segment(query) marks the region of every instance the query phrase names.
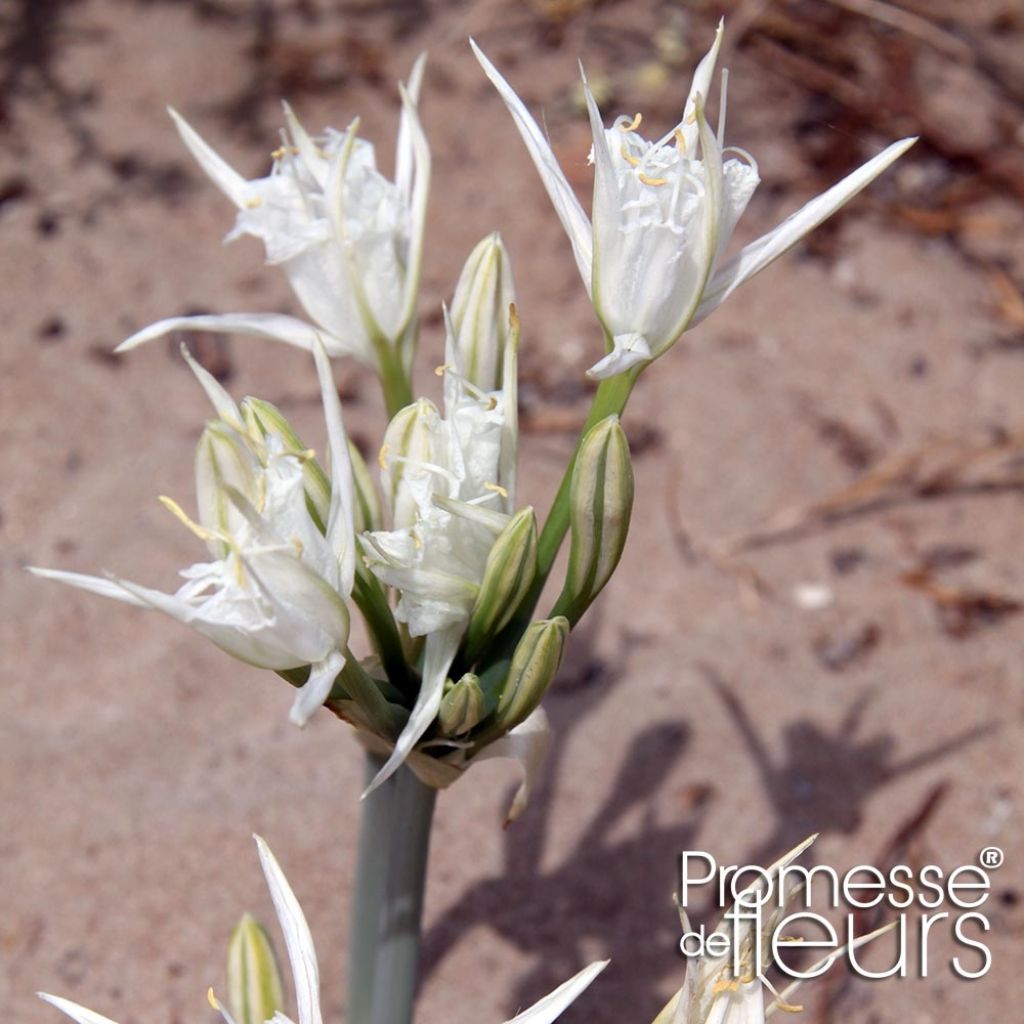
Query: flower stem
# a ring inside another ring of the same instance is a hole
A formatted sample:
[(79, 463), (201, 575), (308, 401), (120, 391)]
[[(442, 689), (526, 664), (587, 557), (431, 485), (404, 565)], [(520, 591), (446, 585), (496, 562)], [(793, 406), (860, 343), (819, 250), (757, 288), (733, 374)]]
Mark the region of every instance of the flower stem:
[(378, 361), (379, 377), (389, 419), (412, 402), (413, 398), (410, 378), (404, 365), (397, 346), (382, 338), (374, 338), (373, 342)]
[[(363, 801), (350, 942), (347, 1021), (351, 1024), (410, 1024), (417, 977), (421, 922), (430, 834), (436, 790), (424, 784), (404, 766)], [(374, 778), (386, 759), (368, 752), (366, 756), (367, 782)]]

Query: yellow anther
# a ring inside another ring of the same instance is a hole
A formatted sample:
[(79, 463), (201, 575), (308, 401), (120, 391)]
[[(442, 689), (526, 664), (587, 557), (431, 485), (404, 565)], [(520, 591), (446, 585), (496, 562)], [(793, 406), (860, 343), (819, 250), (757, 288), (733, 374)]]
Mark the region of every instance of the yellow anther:
[(245, 207), (248, 209), (255, 209), (264, 205), (263, 197), (255, 196), (245, 200)]
[(208, 990), (207, 995), (207, 1000), (211, 1008), (216, 1011), (220, 1012), (221, 1006), (214, 993), (212, 985)]
[(720, 978), (715, 983), (712, 989), (713, 994), (719, 994), (725, 991), (734, 992), (738, 990), (740, 982), (736, 979)]
[(388, 467), (388, 455), (390, 446), (386, 443), (384, 443), (381, 448), (378, 455), (378, 464), (381, 470), (386, 470)]
[(631, 166), (635, 167), (640, 164), (641, 160), (629, 152), (625, 143), (623, 143), (620, 149), (620, 153), (623, 159), (627, 161)]
[(509, 496), (508, 490), (502, 486), (496, 483), (487, 482), (483, 484), (484, 489), (490, 492), (498, 494), (505, 499)]
[(787, 1013), (798, 1013), (803, 1012), (804, 1008), (803, 1004), (791, 1004), (780, 999), (775, 1004), (776, 1008)]
[(696, 107), (685, 119), (685, 124), (690, 125), (695, 124), (697, 120), (697, 112)]
[(174, 500), (166, 496), (160, 496), (159, 501), (194, 534), (204, 541), (215, 539), (221, 539), (215, 533), (192, 520)]
[(304, 550), (304, 546), (300, 538), (294, 535), (290, 540), (296, 552), (297, 557), (301, 560)]
[(282, 146), (272, 151), (271, 156), (273, 160), (279, 160), (283, 158), (287, 153), (286, 147)]
[(490, 411), (497, 407), (497, 399), (493, 396), (489, 396), (485, 407), (486, 411)]
[(264, 511), (266, 506), (267, 494), (266, 476), (261, 475), (258, 480), (257, 487), (257, 498), (256, 509), (261, 515)]
[(639, 180), (644, 184), (651, 186), (661, 186), (667, 184), (667, 178), (653, 178), (640, 171), (638, 175)]
[(623, 132), (633, 132), (639, 127), (642, 121), (642, 115), (639, 111), (630, 122), (619, 126)]
[(455, 368), (450, 364), (445, 363), (435, 368), (434, 371), (435, 375), (439, 377), (443, 377), (446, 372)]
[(686, 141), (685, 136), (681, 128), (677, 127), (673, 133), (677, 148), (681, 156), (686, 154)]
[(413, 541), (414, 547), (417, 551), (422, 549), (423, 545), (422, 539), (419, 536), (415, 531), (411, 531), (411, 536)]

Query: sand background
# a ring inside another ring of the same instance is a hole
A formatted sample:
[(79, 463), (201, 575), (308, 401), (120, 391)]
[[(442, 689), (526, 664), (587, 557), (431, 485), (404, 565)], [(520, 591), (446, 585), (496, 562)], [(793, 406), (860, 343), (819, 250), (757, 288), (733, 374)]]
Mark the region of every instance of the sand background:
[[(644, 377), (627, 416), (639, 483), (636, 522), (620, 572), (591, 614), (547, 703), (560, 737), (542, 789), (523, 822), (500, 831), (512, 775), (500, 764), (482, 766), (440, 798), (431, 865), (420, 1021), (501, 1021), (598, 955), (614, 963), (566, 1021), (648, 1021), (681, 979), (672, 872), (681, 848), (709, 849), (724, 862), (762, 862), (815, 830), (820, 863), (968, 863), (992, 843), (1007, 852), (987, 908), (994, 967), (980, 982), (952, 977), (948, 929), (936, 927), (929, 981), (831, 982), (806, 989), (807, 1021), (1016, 1020), (1024, 923), (1020, 721), (1024, 710), (1024, 470), (1023, 13), (1018, 0), (863, 2), (553, 2), (369, 3), (118, 0), (9, 0), (0, 10), (0, 309), (0, 564), (3, 691), (0, 733), (0, 1000), (7, 1024), (58, 1019), (31, 996), (37, 988), (65, 994), (127, 1024), (208, 1020), (206, 986), (223, 987), (223, 944), (242, 909), (271, 916), (249, 833), (267, 836), (304, 904), (321, 954), (327, 1019), (344, 1011), (343, 966), (362, 767), (347, 729), (325, 714), (300, 733), (285, 722), (290, 693), (274, 676), (241, 666), (171, 622), (31, 579), (25, 564), (115, 571), (166, 589), (197, 549), (154, 499), (165, 492), (191, 503), (192, 448), (208, 408), (171, 341), (116, 359), (112, 346), (148, 321), (189, 311), (296, 310), (286, 286), (250, 240), (220, 247), (232, 211), (185, 155), (163, 109), (173, 103), (247, 175), (265, 172), (286, 95), (309, 126), (344, 126), (355, 113), (390, 167), (399, 80), (422, 49), (431, 51), (422, 110), (434, 157), (419, 384), (436, 393), (440, 306), (475, 240), (497, 227), (512, 253), (523, 325), (523, 497), (545, 506), (588, 401), (582, 374), (601, 342), (563, 234), (509, 119), (464, 44), (473, 33), (545, 121), (572, 179), (588, 194), (587, 129), (578, 104), (575, 58), (582, 57), (614, 113), (643, 110), (655, 133), (670, 127), (720, 11), (728, 15), (729, 138), (758, 157), (764, 182), (738, 234), (750, 239), (893, 138), (920, 133), (914, 153), (812, 240), (751, 283)], [(314, 444), (323, 442), (315, 378), (302, 353), (242, 337), (196, 344), (235, 395), (256, 393), (280, 405)], [(351, 432), (373, 450), (383, 415), (371, 376), (342, 362), (336, 367)], [(803, 528), (737, 545), (792, 509)], [(828, 608), (803, 608), (797, 587), (827, 588)]]

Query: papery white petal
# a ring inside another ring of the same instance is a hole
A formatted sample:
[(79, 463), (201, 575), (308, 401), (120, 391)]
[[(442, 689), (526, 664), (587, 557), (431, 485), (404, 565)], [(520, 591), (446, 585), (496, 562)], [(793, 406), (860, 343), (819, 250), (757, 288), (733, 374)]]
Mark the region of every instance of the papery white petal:
[(593, 236), (590, 223), (571, 186), (561, 169), (544, 135), (518, 96), (474, 41), (470, 39), (470, 44), (477, 59), (505, 102), (525, 143), (560, 219), (569, 237), (580, 275), (589, 290), (592, 276)]
[[(396, 145), (395, 168), (395, 182), (407, 203), (411, 203), (414, 171), (414, 159), (413, 134), (410, 115), (403, 104)], [(427, 57), (426, 52), (422, 52), (417, 58), (413, 65), (405, 88), (414, 108), (418, 108), (420, 95)]]
[(304, 128), (288, 102), (282, 101), (288, 132), (301, 160), (320, 188), (325, 186), (327, 174), (327, 162), (320, 149)]
[(592, 134), (592, 148), (595, 172), (592, 209), (593, 225), (593, 252), (592, 269), (588, 290), (600, 315), (605, 290), (613, 291), (618, 285), (617, 281), (607, 279), (615, 274), (614, 268), (609, 272), (603, 257), (613, 253), (620, 243), (620, 209), (622, 203), (617, 178), (600, 112), (580, 63), (580, 71)]
[(321, 662), (311, 665), (309, 677), (299, 689), (294, 699), (289, 716), (291, 723), (303, 728), (312, 716), (324, 703), (331, 691), (335, 680), (344, 667), (347, 658), (339, 651), (333, 651)]
[(748, 245), (716, 272), (711, 279), (691, 324), (696, 325), (723, 302), (741, 284), (761, 271), (860, 192), (914, 144), (917, 138), (908, 138), (892, 144), (879, 154), (825, 192), (813, 199), (764, 236)]
[(285, 940), (293, 975), (299, 1024), (322, 1024), (318, 964), (312, 936), (300, 905), (270, 848), (260, 836), (254, 836), (263, 870)]
[(682, 119), (679, 126), (685, 139), (687, 149), (691, 151), (697, 140), (698, 132), (695, 117), (696, 108), (700, 99), (706, 107), (709, 96), (713, 77), (724, 33), (724, 17), (719, 22), (713, 43), (708, 52), (702, 59), (696, 68), (685, 105)]
[(516, 820), (527, 806), (530, 794), (536, 782), (550, 745), (551, 731), (547, 715), (542, 707), (537, 707), (523, 722), (480, 752), (474, 760), (479, 761), (501, 758), (511, 758), (517, 762), (522, 773), (522, 779), (506, 815), (505, 826)]
[(330, 356), (359, 355), (354, 347), (300, 319), (282, 314), (265, 313), (239, 314), (204, 315), (168, 318), (156, 322), (141, 330), (119, 344), (114, 351), (120, 353), (134, 348), (174, 331), (206, 331), (220, 333), (241, 333), (283, 342), (312, 352), (315, 339), (320, 337)]
[(151, 608), (150, 604), (124, 588), (121, 582), (112, 577), (108, 578), (29, 566), (26, 570), (38, 577), (63, 583), (81, 590), (114, 599), (139, 608)]
[(235, 170), (207, 144), (185, 119), (172, 108), (167, 108), (183, 141), (201, 168), (237, 207), (243, 208), (250, 194), (248, 181)]
[(53, 1006), (80, 1024), (116, 1024), (111, 1019), (67, 999), (42, 992), (38, 992), (37, 997)]
[(533, 1005), (510, 1020), (505, 1024), (551, 1024), (592, 982), (604, 969), (609, 964), (608, 960), (593, 963)]
[(241, 425), (241, 415), (238, 407), (234, 400), (210, 372), (205, 369), (191, 354), (186, 345), (182, 343), (180, 347), (181, 354), (203, 388), (214, 407), (219, 417), (232, 426)]
[(632, 332), (613, 336), (613, 349), (587, 371), (587, 377), (598, 380), (603, 380), (625, 371), (652, 358), (652, 352), (645, 338), (639, 333)]
[(313, 351), (319, 380), (330, 449), (331, 500), (326, 527), (326, 539), (340, 562), (341, 593), (347, 597), (351, 592), (355, 573), (354, 486), (347, 438), (343, 422), (341, 405), (326, 351), (317, 339)]
[(415, 745), (434, 721), (440, 707), (445, 682), (461, 640), (464, 626), (460, 625), (429, 634), (426, 639), (422, 680), (416, 702), (388, 760), (363, 794), (363, 799), (368, 796), (400, 768)]
[[(413, 175), (410, 195), (408, 201), (411, 223), (411, 230), (406, 265), (403, 301), (397, 334), (405, 330), (414, 315), (418, 295), (425, 235), (427, 207), (431, 172), (431, 159), (429, 147), (417, 110), (416, 101), (404, 86), (400, 86), (402, 105), (402, 126), (411, 140)], [(418, 71), (422, 77), (422, 65)]]

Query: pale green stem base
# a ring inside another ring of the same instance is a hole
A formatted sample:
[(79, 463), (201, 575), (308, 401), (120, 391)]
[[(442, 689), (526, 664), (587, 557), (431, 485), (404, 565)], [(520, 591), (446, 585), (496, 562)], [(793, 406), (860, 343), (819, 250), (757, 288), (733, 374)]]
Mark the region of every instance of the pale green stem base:
[[(436, 790), (421, 783), (411, 771), (403, 767), (363, 802), (355, 892), (351, 921), (347, 1024), (411, 1024), (417, 976), (421, 923), (431, 826)], [(373, 779), (386, 760), (370, 753), (366, 754), (367, 782)]]

